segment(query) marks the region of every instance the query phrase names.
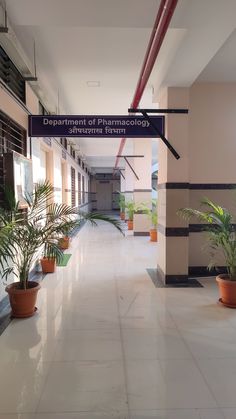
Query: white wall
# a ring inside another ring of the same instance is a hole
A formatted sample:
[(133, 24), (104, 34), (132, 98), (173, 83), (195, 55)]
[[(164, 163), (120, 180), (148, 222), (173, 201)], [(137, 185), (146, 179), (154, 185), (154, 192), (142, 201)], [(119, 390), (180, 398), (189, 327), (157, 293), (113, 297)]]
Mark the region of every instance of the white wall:
[[(74, 159), (65, 151), (62, 153), (63, 148), (58, 141), (52, 138), (50, 143), (42, 138), (32, 138), (31, 141), (33, 177), (34, 184), (48, 179), (51, 181), (55, 189), (54, 200), (58, 203), (62, 203), (62, 163), (66, 164), (67, 178), (65, 184), (65, 189), (70, 190), (71, 186), (71, 166), (74, 167), (76, 175), (76, 205), (78, 205), (78, 170), (85, 178), (85, 190), (88, 191), (88, 181), (89, 177), (87, 173), (79, 167)], [(0, 109), (2, 111), (26, 130), (28, 129), (28, 113), (38, 114), (39, 105), (39, 101), (29, 85), (26, 85), (26, 107), (20, 105), (4, 88), (0, 87)], [(0, 282), (0, 300), (6, 295), (5, 290), (5, 286), (1, 280)], [(30, 158), (30, 139), (27, 137), (27, 157)], [(71, 205), (71, 196), (70, 192), (66, 192), (67, 203)], [(89, 203), (83, 206), (83, 211), (88, 211), (91, 207)], [(8, 282), (12, 282), (13, 278), (9, 278)], [(62, 156), (66, 155), (66, 159)]]

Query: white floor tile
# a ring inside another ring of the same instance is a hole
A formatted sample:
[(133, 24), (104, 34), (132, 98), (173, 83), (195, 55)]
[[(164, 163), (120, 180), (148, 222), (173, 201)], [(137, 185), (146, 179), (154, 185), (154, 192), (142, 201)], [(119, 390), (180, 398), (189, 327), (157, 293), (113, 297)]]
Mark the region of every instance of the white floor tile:
[(2, 335), (0, 339), (0, 365), (4, 365), (9, 363), (20, 362), (26, 362), (34, 360), (40, 360), (44, 362), (51, 361), (54, 359), (54, 355), (56, 348), (56, 340), (51, 338), (45, 330), (39, 332), (36, 328), (35, 333), (24, 333), (16, 331), (13, 333), (7, 333)]
[(89, 361), (85, 362), (55, 362), (51, 366), (44, 391), (38, 407), (38, 412), (62, 412), (66, 411), (70, 412), (79, 411), (114, 411), (125, 410), (127, 407), (125, 391), (124, 377), (121, 363), (112, 361), (102, 362)]
[(144, 409), (191, 408), (207, 408), (216, 407), (216, 403), (211, 394), (193, 361), (189, 360), (172, 360), (164, 361), (146, 360), (140, 361), (127, 361), (128, 388), (129, 400), (131, 410)]
[[(156, 266), (156, 244), (151, 245), (147, 238), (130, 236), (126, 238), (120, 237), (112, 228), (101, 223), (97, 230), (86, 225), (81, 231), (77, 238), (73, 239), (70, 251), (73, 255), (68, 266), (64, 268), (58, 268), (56, 273), (45, 277), (37, 302), (38, 312), (30, 319), (12, 321), (0, 339), (0, 419), (106, 419), (236, 419), (235, 389), (236, 382), (236, 311), (217, 305), (218, 291), (215, 279), (201, 279), (205, 288), (182, 289), (170, 288), (155, 288), (145, 269)], [(128, 400), (132, 415), (127, 414)]]
[(223, 328), (195, 328), (191, 330), (181, 332), (183, 337), (185, 340), (194, 357), (198, 359), (205, 358), (236, 358), (236, 330), (231, 326)]
[(201, 359), (197, 361), (199, 365), (201, 371), (210, 389), (214, 396), (217, 401), (218, 406), (223, 407), (236, 407), (234, 383), (236, 382), (236, 358), (226, 359)]
[(100, 361), (107, 360), (122, 360), (122, 352), (120, 336), (120, 332), (118, 329), (110, 330), (66, 330), (64, 334), (61, 334), (62, 339), (57, 341), (56, 350), (54, 358), (55, 361), (77, 361), (96, 360)]
[(13, 363), (6, 366), (0, 365), (0, 375), (1, 379), (0, 388), (0, 413), (26, 413), (35, 412), (45, 383), (49, 367), (49, 363), (45, 363), (32, 361), (31, 362)]
[(164, 330), (156, 328), (157, 329), (124, 329), (122, 333), (124, 344), (125, 357), (129, 360), (136, 359), (184, 359), (193, 358), (184, 341), (176, 329), (166, 329)]
[(224, 415), (224, 419), (235, 419), (236, 417), (236, 408), (229, 408), (225, 409), (222, 409), (222, 411)]
[(218, 409), (172, 409), (170, 410), (159, 410), (151, 411), (151, 410), (131, 412), (131, 419), (224, 419), (222, 412)]
[[(28, 418), (31, 419), (129, 419), (129, 417), (127, 411), (125, 412), (111, 412), (113, 411), (107, 412), (103, 411), (104, 412), (91, 412), (63, 413), (50, 413), (52, 414), (45, 413), (41, 413), (35, 414), (33, 418)], [(27, 418), (21, 418), (24, 419), (29, 419)]]

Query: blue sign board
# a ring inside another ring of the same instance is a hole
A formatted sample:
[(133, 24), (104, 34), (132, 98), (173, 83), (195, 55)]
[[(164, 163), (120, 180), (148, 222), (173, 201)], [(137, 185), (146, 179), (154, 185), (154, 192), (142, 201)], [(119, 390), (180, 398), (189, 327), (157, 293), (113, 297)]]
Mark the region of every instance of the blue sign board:
[[(103, 116), (93, 115), (89, 116), (77, 115), (48, 115), (42, 116), (34, 115), (29, 117), (29, 136), (34, 137), (105, 137), (109, 138), (118, 137), (132, 138), (157, 137), (157, 135), (153, 128), (150, 126), (150, 122), (143, 116)], [(149, 117), (160, 133), (164, 135), (164, 117), (162, 116)]]

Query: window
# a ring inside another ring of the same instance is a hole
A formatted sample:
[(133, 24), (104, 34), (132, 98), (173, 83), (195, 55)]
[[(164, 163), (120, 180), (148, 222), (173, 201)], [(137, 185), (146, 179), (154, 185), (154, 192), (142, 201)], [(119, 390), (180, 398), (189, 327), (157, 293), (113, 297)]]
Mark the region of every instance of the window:
[[(26, 157), (27, 152), (26, 147), (26, 131), (5, 114), (0, 111), (0, 185), (4, 185), (4, 154), (14, 151)], [(0, 193), (0, 201), (2, 197)], [(0, 192), (1, 194), (1, 189)]]
[(3, 81), (21, 101), (25, 103), (25, 80), (17, 69), (4, 50), (0, 46), (0, 77)]
[(70, 154), (74, 159), (75, 157), (75, 152), (72, 146), (70, 146)]
[(72, 166), (71, 169), (71, 205), (74, 206), (76, 205), (75, 187), (75, 170)]
[(78, 205), (81, 205), (81, 175), (82, 174), (78, 173)]
[(82, 177), (82, 202), (84, 205), (85, 201), (85, 179), (83, 175)]
[(26, 131), (0, 110), (0, 154), (6, 153), (8, 152), (15, 151), (22, 155), (26, 156)]
[(67, 138), (60, 138), (60, 142), (63, 147), (67, 150)]

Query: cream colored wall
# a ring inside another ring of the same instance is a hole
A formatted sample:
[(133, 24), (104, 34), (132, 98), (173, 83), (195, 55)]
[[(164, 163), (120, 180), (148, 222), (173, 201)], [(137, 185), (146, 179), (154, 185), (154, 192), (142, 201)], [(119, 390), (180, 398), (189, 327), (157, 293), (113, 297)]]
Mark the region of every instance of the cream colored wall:
[[(62, 203), (62, 185), (61, 176), (62, 172), (61, 163), (64, 162), (67, 167), (67, 176), (68, 188), (70, 188), (70, 167), (73, 166), (76, 172), (76, 189), (78, 192), (78, 171), (85, 176), (85, 181), (86, 189), (87, 191), (88, 179), (88, 175), (78, 166), (73, 158), (66, 152), (66, 162), (62, 156), (62, 147), (55, 139), (51, 139), (51, 147), (46, 143), (43, 138), (32, 138), (31, 142), (32, 146), (33, 179), (34, 184), (44, 180), (47, 178), (52, 181), (55, 188), (55, 202)], [(13, 120), (25, 129), (28, 130), (28, 116), (30, 113), (34, 114), (38, 114), (39, 108), (39, 102), (37, 97), (34, 93), (30, 86), (26, 82), (26, 105), (24, 106), (19, 104), (14, 97), (1, 86), (0, 87), (0, 109)], [(6, 295), (5, 290), (5, 285), (0, 282), (0, 300)], [(29, 138), (27, 138), (27, 156), (30, 157), (29, 152)], [(68, 205), (71, 201), (70, 196), (67, 192), (66, 196)], [(88, 205), (83, 207), (83, 211), (88, 211), (91, 207)], [(76, 193), (76, 202), (78, 205), (78, 193)], [(12, 282), (13, 278), (9, 278), (9, 282)]]
[(190, 183), (236, 183), (235, 157), (236, 151), (236, 128), (235, 124), (236, 94), (236, 83), (215, 84), (200, 83), (192, 86), (190, 90), (190, 110), (189, 119), (190, 123), (189, 136), (190, 152), (189, 156), (190, 168)]
[[(190, 183), (236, 183), (236, 168), (235, 164), (236, 146), (236, 131), (235, 120), (236, 98), (236, 84), (228, 83), (223, 84), (209, 83), (199, 83), (192, 86), (190, 90), (189, 138), (189, 162), (190, 170), (189, 179)], [(195, 208), (200, 208), (200, 201), (206, 196), (235, 213), (236, 195), (236, 191), (228, 190), (219, 190), (190, 190), (189, 197), (189, 206)], [(207, 266), (210, 259), (210, 253), (206, 245), (206, 234), (202, 233), (191, 233), (189, 237), (189, 266)], [(217, 264), (222, 265), (224, 260), (220, 256)], [(192, 219), (190, 223), (199, 223), (199, 221)]]
[(31, 87), (27, 82), (26, 85), (26, 106), (30, 112), (31, 114), (36, 115), (39, 113), (39, 101), (37, 97), (33, 91)]
[(138, 180), (134, 175), (133, 180), (133, 185), (134, 189), (151, 189), (151, 185), (152, 167), (151, 163), (152, 161), (152, 138), (139, 138), (134, 140), (134, 155), (142, 155), (145, 157), (139, 158), (133, 158), (133, 166), (136, 173), (139, 179)]
[(0, 87), (0, 109), (7, 115), (11, 117), (11, 118), (25, 129), (27, 130), (28, 126), (28, 114), (25, 109), (18, 104), (13, 97), (9, 95), (5, 89), (1, 86)]

